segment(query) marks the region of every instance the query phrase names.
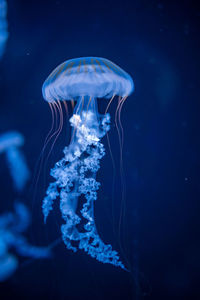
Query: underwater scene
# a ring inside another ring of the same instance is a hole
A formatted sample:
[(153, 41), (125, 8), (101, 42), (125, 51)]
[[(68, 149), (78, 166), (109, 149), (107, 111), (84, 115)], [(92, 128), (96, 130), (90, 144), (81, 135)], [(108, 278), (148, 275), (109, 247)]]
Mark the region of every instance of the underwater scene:
[(20, 299), (73, 300), (111, 300), (137, 300), (200, 299), (200, 203), (200, 144), (199, 140), (200, 118), (199, 86), (200, 72), (200, 5), (194, 1), (140, 0), (108, 1), (28, 0), (0, 0), (0, 208), (0, 300)]

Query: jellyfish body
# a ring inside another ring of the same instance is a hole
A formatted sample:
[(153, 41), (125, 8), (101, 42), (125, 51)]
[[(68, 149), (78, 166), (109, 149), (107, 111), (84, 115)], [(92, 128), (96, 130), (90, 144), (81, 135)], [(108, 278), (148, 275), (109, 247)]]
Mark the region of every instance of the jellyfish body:
[(51, 250), (47, 247), (40, 247), (34, 246), (28, 243), (26, 239), (22, 234), (28, 227), (30, 223), (30, 215), (28, 210), (24, 204), (17, 202), (15, 205), (15, 213), (11, 212), (6, 213), (0, 216), (0, 282), (7, 279), (14, 273), (18, 266), (18, 261), (17, 256), (10, 253), (11, 249), (15, 249), (16, 253), (21, 256), (29, 257), (34, 258), (47, 258), (51, 256)]
[[(110, 263), (121, 268), (125, 268), (123, 264), (120, 260), (117, 252), (112, 249), (111, 245), (106, 245), (99, 236), (95, 225), (94, 214), (94, 202), (97, 198), (97, 194), (100, 184), (96, 179), (96, 174), (100, 166), (100, 160), (105, 154), (105, 149), (101, 141), (102, 137), (107, 133), (110, 127), (110, 116), (107, 112), (105, 115), (99, 115), (97, 109), (97, 98), (112, 98), (116, 95), (121, 96), (120, 103), (122, 103), (133, 90), (133, 82), (130, 76), (119, 67), (110, 61), (102, 58), (89, 57), (69, 60), (58, 66), (49, 76), (44, 83), (42, 90), (44, 99), (53, 105), (61, 100), (76, 100), (77, 102), (73, 115), (70, 119), (70, 123), (73, 129), (71, 141), (68, 147), (64, 148), (64, 156), (54, 167), (51, 171), (51, 175), (56, 180), (49, 185), (43, 203), (43, 211), (45, 222), (49, 213), (53, 208), (53, 202), (58, 196), (60, 199), (60, 209), (65, 223), (61, 228), (63, 240), (68, 249), (77, 250), (77, 248), (85, 250), (91, 256), (104, 263)], [(81, 209), (77, 212), (78, 206), (78, 201), (81, 201)]]
[(24, 139), (22, 135), (18, 132), (14, 131), (10, 131), (0, 135), (0, 153), (5, 153), (8, 164), (10, 171), (11, 176), (13, 180), (14, 186), (17, 191), (22, 191), (24, 188), (30, 176), (30, 173), (27, 164), (26, 160), (20, 148), (24, 143)]
[(68, 60), (58, 66), (49, 76), (44, 83), (42, 89), (43, 96), (46, 101), (51, 102), (58, 100), (68, 100), (75, 99), (82, 96), (88, 96), (94, 98), (110, 98), (114, 95), (118, 95), (122, 97), (126, 97), (133, 91), (134, 87), (133, 81), (129, 75), (117, 65), (107, 59), (94, 57), (88, 57), (84, 58), (80, 58)]
[(17, 258), (14, 255), (7, 253), (2, 257), (0, 257), (0, 282), (7, 280), (9, 277), (13, 275), (13, 274), (16, 270), (18, 266), (18, 262)]

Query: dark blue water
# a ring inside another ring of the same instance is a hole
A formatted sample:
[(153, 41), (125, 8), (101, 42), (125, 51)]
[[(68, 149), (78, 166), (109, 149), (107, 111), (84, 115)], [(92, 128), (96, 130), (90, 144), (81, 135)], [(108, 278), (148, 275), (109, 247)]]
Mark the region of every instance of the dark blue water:
[[(135, 84), (135, 92), (126, 100), (121, 115), (124, 131), (124, 143), (123, 160), (126, 185), (126, 195), (122, 221), (119, 235), (119, 221), (122, 208), (118, 137), (114, 122), (115, 102), (110, 109), (112, 124), (110, 132), (110, 142), (116, 166), (114, 192), (112, 187), (113, 177), (113, 168), (106, 139), (103, 140), (107, 153), (101, 163), (98, 179), (102, 184), (95, 207), (96, 224), (99, 232), (104, 241), (113, 245), (120, 253), (123, 261), (129, 264), (131, 272), (126, 272), (110, 265), (102, 264), (81, 252), (74, 254), (67, 250), (61, 241), (54, 249), (54, 257), (49, 260), (28, 261), (20, 257), (20, 267), (10, 279), (0, 284), (0, 299), (104, 299), (200, 299), (199, 282), (200, 254), (199, 229), (199, 191), (199, 169), (200, 165), (199, 148), (199, 41), (200, 7), (193, 1), (95, 1), (84, 1), (44, 0), (40, 1), (8, 0), (8, 11), (9, 37), (4, 56), (0, 63), (0, 133), (10, 130), (17, 130), (23, 134), (26, 140), (23, 151), (33, 175), (47, 133), (51, 125), (51, 115), (47, 103), (42, 99), (41, 86), (48, 75), (57, 65), (67, 59), (85, 56), (97, 56), (109, 59), (119, 65), (131, 75)], [(50, 179), (49, 170), (62, 156), (62, 150), (69, 141), (70, 131), (66, 121), (48, 162), (42, 170), (37, 186), (32, 187), (31, 181), (24, 192), (19, 194), (14, 191), (4, 158), (0, 157), (1, 194), (0, 211), (12, 210), (14, 199), (19, 198), (27, 205), (32, 214), (32, 224), (26, 236), (35, 245), (48, 245), (60, 237), (61, 216), (57, 205), (45, 226), (40, 206)], [(99, 103), (99, 111), (104, 112), (107, 102), (102, 99)]]

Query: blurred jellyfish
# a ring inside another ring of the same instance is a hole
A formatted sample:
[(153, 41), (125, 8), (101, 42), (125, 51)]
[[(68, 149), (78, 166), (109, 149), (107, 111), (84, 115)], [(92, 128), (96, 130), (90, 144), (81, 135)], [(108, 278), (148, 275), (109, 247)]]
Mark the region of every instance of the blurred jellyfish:
[(23, 145), (24, 144), (24, 140), (23, 136), (19, 133), (15, 131), (11, 131), (0, 135), (0, 153), (1, 153), (5, 152), (8, 164), (13, 181), (15, 187), (18, 191), (22, 191), (24, 188), (30, 176), (30, 174), (25, 158), (23, 154), (20, 150), (19, 147)]
[(22, 232), (24, 232), (28, 227), (30, 223), (30, 216), (29, 212), (24, 204), (20, 203), (15, 203), (15, 213), (10, 212), (4, 214), (0, 216), (0, 281), (4, 281), (8, 278), (14, 273), (18, 266), (18, 260), (16, 256), (10, 253), (11, 249), (15, 249), (16, 253), (22, 256), (34, 258), (38, 259), (39, 258), (47, 258), (51, 256), (50, 247), (39, 247), (30, 245), (26, 240), (26, 238), (22, 236)]
[[(105, 154), (105, 150), (104, 146), (100, 141), (103, 136), (107, 133), (110, 127), (110, 115), (106, 112), (115, 95), (119, 96), (117, 111), (120, 112), (122, 106), (127, 97), (133, 90), (134, 86), (131, 77), (117, 65), (104, 58), (87, 57), (68, 60), (57, 67), (49, 76), (44, 83), (42, 90), (44, 99), (49, 103), (52, 112), (57, 109), (60, 114), (60, 128), (61, 130), (63, 120), (62, 103), (59, 101), (63, 101), (66, 109), (67, 105), (66, 100), (78, 101), (69, 122), (73, 128), (70, 145), (64, 149), (64, 157), (55, 166), (51, 171), (51, 175), (56, 180), (48, 186), (46, 196), (43, 201), (43, 211), (45, 222), (49, 213), (53, 208), (53, 202), (58, 196), (60, 199), (60, 209), (65, 223), (61, 228), (63, 240), (67, 248), (76, 252), (77, 248), (82, 249), (91, 256), (104, 263), (109, 263), (125, 269), (124, 265), (120, 260), (117, 252), (112, 249), (111, 245), (106, 245), (99, 236), (95, 225), (94, 214), (94, 202), (97, 198), (97, 190), (99, 189), (100, 183), (96, 181), (96, 174), (100, 166), (100, 160)], [(110, 98), (108, 106), (104, 115), (99, 115), (97, 108), (97, 98)], [(78, 207), (78, 200), (81, 202)]]
[(13, 274), (16, 270), (18, 266), (18, 261), (16, 257), (14, 255), (6, 253), (4, 256), (0, 257), (0, 282), (7, 280), (9, 277), (13, 275)]
[(5, 0), (0, 0), (0, 58), (1, 58), (4, 52), (6, 41), (8, 37), (7, 26), (6, 13), (7, 15), (7, 5)]

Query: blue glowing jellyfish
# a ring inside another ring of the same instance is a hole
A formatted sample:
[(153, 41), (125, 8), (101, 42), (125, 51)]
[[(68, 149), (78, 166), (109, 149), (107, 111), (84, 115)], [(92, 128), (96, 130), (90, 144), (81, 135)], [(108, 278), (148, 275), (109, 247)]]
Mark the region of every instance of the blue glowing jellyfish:
[[(6, 253), (1, 257), (0, 255), (0, 282), (7, 280), (10, 276), (11, 277), (18, 267), (18, 262), (17, 258), (13, 255), (8, 253)], [(1, 244), (0, 246), (1, 248)]]
[(57, 163), (51, 171), (51, 176), (56, 180), (49, 185), (43, 203), (43, 212), (45, 221), (52, 208), (54, 200), (58, 197), (60, 198), (60, 209), (65, 223), (61, 228), (63, 240), (67, 248), (76, 252), (77, 248), (85, 250), (89, 255), (104, 263), (109, 263), (124, 269), (124, 265), (120, 260), (117, 252), (112, 249), (111, 245), (106, 245), (99, 236), (95, 225), (94, 214), (94, 202), (97, 198), (97, 190), (99, 189), (100, 183), (96, 181), (96, 174), (100, 166), (100, 160), (105, 154), (105, 149), (101, 141), (102, 137), (107, 133), (110, 127), (110, 116), (107, 112), (105, 115), (99, 115), (97, 109), (97, 98), (110, 98), (109, 105), (116, 94), (119, 96), (118, 108), (119, 110), (127, 97), (132, 92), (134, 87), (133, 82), (130, 76), (118, 66), (107, 59), (94, 57), (87, 57), (68, 60), (57, 67), (49, 76), (44, 83), (42, 89), (43, 97), (50, 105), (51, 109), (57, 109), (61, 114), (61, 123), (63, 118), (61, 101), (63, 101), (66, 108), (66, 99), (78, 102), (70, 119), (70, 123), (73, 128), (70, 145), (64, 149), (64, 157)]
[(4, 214), (0, 216), (0, 282), (5, 280), (9, 278), (16, 270), (18, 266), (18, 260), (16, 256), (10, 253), (11, 249), (15, 249), (16, 253), (21, 256), (30, 257), (35, 259), (42, 258), (48, 258), (52, 255), (49, 247), (39, 247), (30, 245), (27, 241), (25, 237), (22, 236), (22, 233), (27, 229), (30, 224), (30, 215), (28, 210), (24, 204), (18, 202), (15, 205), (15, 213), (9, 212)]
[(0, 0), (0, 58), (1, 58), (4, 52), (6, 41), (8, 37), (7, 26), (6, 13), (7, 15), (7, 5), (5, 0)]
[(24, 188), (30, 176), (30, 174), (25, 158), (23, 154), (20, 150), (19, 147), (20, 147), (24, 144), (24, 140), (23, 136), (19, 133), (15, 131), (11, 131), (0, 135), (0, 153), (5, 153), (13, 182), (15, 187), (17, 191), (22, 191)]

